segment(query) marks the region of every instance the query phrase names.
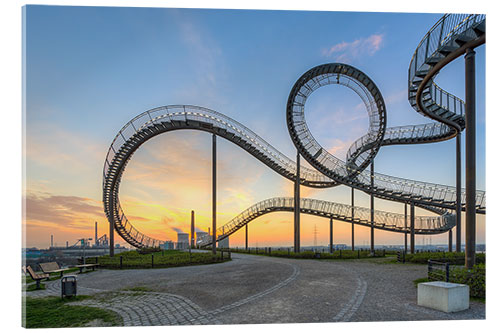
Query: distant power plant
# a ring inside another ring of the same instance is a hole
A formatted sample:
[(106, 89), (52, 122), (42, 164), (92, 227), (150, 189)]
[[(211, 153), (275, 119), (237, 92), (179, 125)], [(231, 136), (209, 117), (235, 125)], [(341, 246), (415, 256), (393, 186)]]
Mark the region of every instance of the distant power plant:
[(170, 241), (169, 239), (168, 241), (166, 241), (162, 244), (162, 248), (166, 250), (171, 250), (175, 249), (174, 242)]
[(96, 220), (95, 225), (95, 235), (93, 248), (109, 248), (109, 240), (107, 235), (106, 234), (102, 235), (99, 239), (98, 234), (98, 223)]
[(189, 235), (188, 233), (178, 232), (177, 235), (177, 249), (185, 249), (189, 248)]
[(196, 244), (200, 243), (202, 239), (208, 235), (208, 233), (206, 232), (201, 231), (197, 231), (196, 234)]

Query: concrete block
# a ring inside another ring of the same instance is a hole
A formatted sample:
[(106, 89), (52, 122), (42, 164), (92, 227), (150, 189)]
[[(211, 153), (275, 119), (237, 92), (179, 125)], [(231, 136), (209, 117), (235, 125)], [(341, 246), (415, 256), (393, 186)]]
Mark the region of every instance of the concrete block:
[(417, 301), (418, 305), (446, 312), (455, 312), (465, 310), (469, 308), (469, 285), (444, 282), (440, 281), (436, 281), (432, 282), (418, 283), (418, 292)]

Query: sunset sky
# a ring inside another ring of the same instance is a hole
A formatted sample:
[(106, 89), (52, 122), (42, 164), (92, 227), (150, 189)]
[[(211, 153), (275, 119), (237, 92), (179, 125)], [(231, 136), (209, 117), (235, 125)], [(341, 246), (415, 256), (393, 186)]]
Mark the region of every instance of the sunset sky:
[[(207, 10), (42, 6), (28, 6), (26, 10), (26, 115), (25, 160), (26, 246), (49, 247), (52, 234), (57, 245), (74, 244), (78, 238), (94, 236), (94, 221), (99, 222), (99, 236), (109, 231), (101, 200), (103, 164), (109, 145), (122, 126), (139, 113), (158, 106), (174, 104), (198, 105), (218, 111), (244, 124), (286, 155), (295, 158), (295, 150), (286, 126), (285, 109), (289, 91), (297, 79), (310, 68), (323, 63), (342, 62), (358, 67), (377, 84), (386, 100), (388, 127), (431, 122), (412, 109), (407, 100), (407, 74), (411, 57), (421, 39), (442, 15), (436, 14)], [(120, 200), (129, 220), (144, 234), (163, 240), (176, 240), (175, 228), (189, 232), (191, 210), (196, 211), (196, 226), (205, 231), (211, 226), (211, 139), (208, 133), (184, 130), (160, 135), (147, 142), (134, 154), (124, 174), (120, 189)], [(256, 202), (272, 197), (293, 195), (293, 183), (283, 178), (237, 146), (218, 138), (218, 225), (222, 225)], [(330, 86), (319, 89), (307, 100), (306, 117), (311, 132), (324, 147), (343, 160), (351, 143), (368, 131), (368, 117), (357, 94), (344, 87)], [(441, 143), (382, 147), (375, 160), (375, 171), (400, 177), (455, 186), (455, 140)], [(293, 213), (268, 213), (249, 224), (249, 246), (291, 246), (293, 242)], [(477, 97), (477, 188), (485, 190), (485, 46), (476, 49)], [(462, 56), (442, 70), (435, 81), (448, 91), (464, 99), (464, 62)], [(315, 225), (318, 231), (318, 245), (328, 245), (328, 219), (301, 215), (301, 244), (313, 245)], [(318, 190), (301, 187), (302, 196), (350, 204), (350, 188), (340, 187)], [(403, 234), (375, 230), (375, 244), (403, 244)], [(334, 243), (350, 244), (350, 224), (335, 222)], [(375, 209), (404, 213), (404, 204), (375, 199)], [(369, 245), (369, 228), (356, 227), (356, 245)], [(485, 241), (485, 216), (478, 215), (477, 244)], [(244, 246), (244, 230), (231, 236), (230, 246)], [(356, 204), (369, 208), (369, 196), (356, 190)], [(448, 242), (445, 234), (431, 237), (432, 244)], [(417, 245), (422, 244), (423, 236), (416, 236)], [(118, 236), (115, 242), (129, 246)], [(417, 209), (417, 214), (431, 214)]]

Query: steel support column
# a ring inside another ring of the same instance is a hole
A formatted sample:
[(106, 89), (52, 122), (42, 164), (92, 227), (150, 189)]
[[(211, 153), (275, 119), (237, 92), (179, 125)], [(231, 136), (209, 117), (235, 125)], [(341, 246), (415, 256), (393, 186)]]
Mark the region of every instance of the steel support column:
[(191, 248), (194, 248), (195, 246), (195, 223), (194, 210), (192, 210), (191, 213)]
[(294, 193), (294, 252), (296, 253), (300, 252), (300, 154), (297, 149), (296, 171), (296, 175)]
[(410, 253), (415, 253), (415, 207), (413, 202), (411, 202), (410, 207)]
[(114, 255), (114, 224), (111, 220), (110, 222), (109, 225), (109, 251), (110, 257), (113, 257)]
[(330, 218), (330, 238), (329, 253), (333, 253), (333, 220), (334, 219)]
[(248, 222), (245, 226), (245, 250), (248, 250)]
[(352, 244), (351, 247), (352, 251), (354, 251), (355, 244), (354, 227), (354, 187), (352, 187), (351, 190), (351, 215), (352, 219), (351, 230), (351, 240)]
[(215, 256), (216, 252), (216, 136), (214, 132), (212, 135), (212, 252)]
[(407, 203), (405, 203), (404, 210), (405, 214), (404, 223), (405, 232), (404, 233), (404, 250), (406, 253), (408, 249), (407, 238), (407, 233), (408, 235), (407, 228)]
[(374, 162), (372, 161), (370, 170), (371, 174), (371, 184), (370, 205), (370, 217), (371, 221), (370, 234), (370, 249), (371, 253), (374, 253), (374, 201), (374, 197), (373, 193), (374, 185)]
[(461, 211), (462, 207), (461, 198), (461, 143), (461, 134), (459, 133), (456, 137), (456, 190), (457, 194), (456, 199), (456, 252), (461, 252)]
[(465, 180), (466, 184), (466, 204), (465, 247), (465, 266), (470, 269), (475, 263), (476, 229), (476, 214), (475, 210), (476, 184), (476, 112), (475, 79), (475, 51), (469, 48), (466, 52), (465, 57), (465, 112), (466, 134), (465, 140), (466, 146), (465, 158), (466, 160)]

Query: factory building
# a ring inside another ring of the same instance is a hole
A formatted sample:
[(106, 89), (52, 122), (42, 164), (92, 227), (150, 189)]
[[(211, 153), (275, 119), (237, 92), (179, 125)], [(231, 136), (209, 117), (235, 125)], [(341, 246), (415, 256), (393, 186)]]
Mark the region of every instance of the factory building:
[(208, 233), (206, 232), (201, 231), (197, 231), (196, 234), (196, 244), (198, 244), (202, 239), (208, 235)]
[(177, 235), (177, 249), (188, 249), (189, 247), (189, 234), (187, 233), (178, 232)]
[(173, 242), (169, 240), (161, 244), (161, 248), (165, 250), (172, 250), (176, 247), (174, 247), (174, 242)]

